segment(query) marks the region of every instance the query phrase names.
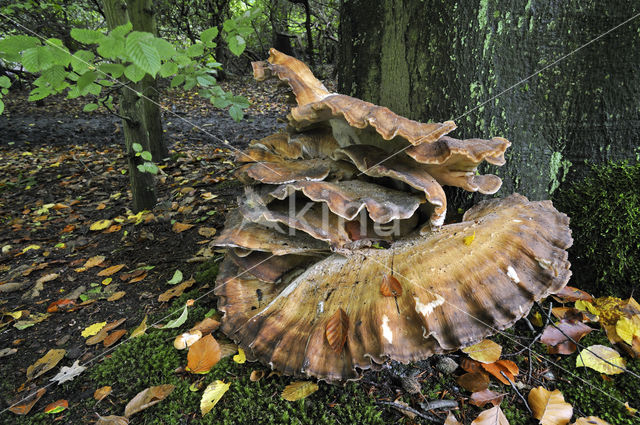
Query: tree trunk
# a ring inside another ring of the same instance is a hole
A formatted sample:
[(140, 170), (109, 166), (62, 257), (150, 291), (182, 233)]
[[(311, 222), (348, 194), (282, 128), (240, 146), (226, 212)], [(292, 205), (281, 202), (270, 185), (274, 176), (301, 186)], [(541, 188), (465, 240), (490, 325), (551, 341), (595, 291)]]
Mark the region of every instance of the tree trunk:
[[(121, 98), (119, 112), (123, 117), (123, 130), (125, 138), (125, 148), (129, 166), (129, 172), (133, 201), (133, 208), (135, 212), (145, 209), (152, 209), (156, 203), (155, 183), (153, 174), (138, 171), (137, 165), (142, 163), (140, 157), (136, 157), (132, 147), (133, 143), (139, 143), (145, 150), (150, 151), (149, 133), (146, 127), (147, 122), (145, 118), (145, 100), (135, 93), (143, 91), (142, 82), (129, 84), (130, 89), (125, 86), (121, 91)], [(129, 21), (127, 6), (123, 0), (104, 0), (104, 9), (109, 28), (112, 29)]]
[[(533, 199), (548, 198), (568, 177), (578, 178), (585, 173), (585, 160), (600, 162), (611, 159), (637, 158), (640, 141), (640, 34), (637, 19), (604, 36), (540, 73), (536, 72), (624, 21), (640, 11), (640, 3), (617, 0), (602, 2), (593, 0), (553, 2), (538, 0), (472, 0), (460, 3), (441, 0), (415, 0), (370, 2), (363, 0), (345, 0), (340, 15), (339, 91), (387, 106), (395, 112), (422, 121), (455, 120), (459, 127), (454, 134), (457, 138), (503, 136), (513, 143), (507, 154), (507, 165), (491, 171), (503, 177), (504, 183), (500, 193), (520, 192)], [(510, 90), (501, 93), (535, 72), (532, 78)]]

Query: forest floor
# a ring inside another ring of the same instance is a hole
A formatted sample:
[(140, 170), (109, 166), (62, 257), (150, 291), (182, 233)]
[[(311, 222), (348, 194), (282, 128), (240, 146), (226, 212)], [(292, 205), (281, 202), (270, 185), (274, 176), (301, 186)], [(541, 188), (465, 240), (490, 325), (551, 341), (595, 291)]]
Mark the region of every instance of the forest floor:
[[(548, 355), (547, 347), (536, 341), (543, 329), (531, 329), (522, 321), (494, 340), (502, 345), (502, 358), (512, 361), (522, 370), (511, 387), (492, 377), (485, 403), (474, 402), (459, 377), (465, 373), (458, 367), (467, 356), (459, 352), (410, 365), (388, 364), (379, 371), (367, 372), (362, 380), (342, 386), (320, 383), (319, 391), (297, 402), (284, 401), (279, 394), (293, 379), (271, 374), (265, 365), (238, 362), (236, 347), (219, 332), (214, 332), (225, 356), (208, 375), (186, 373), (187, 353), (173, 348), (172, 339), (206, 317), (220, 319), (212, 292), (218, 263), (223, 253), (209, 244), (242, 189), (233, 177), (235, 149), (284, 128), (287, 109), (285, 90), (270, 84), (258, 85), (248, 80), (236, 80), (225, 87), (253, 101), (244, 121), (238, 123), (192, 93), (170, 92), (163, 94), (165, 137), (170, 147), (171, 161), (162, 164), (158, 182), (159, 205), (152, 211), (134, 214), (129, 210), (130, 199), (119, 119), (103, 111), (82, 113), (83, 102), (52, 98), (37, 104), (27, 102), (25, 93), (12, 94), (0, 119), (0, 411), (0, 423), (95, 423), (99, 416), (122, 415), (128, 402), (139, 392), (151, 386), (170, 384), (176, 387), (167, 399), (131, 417), (134, 424), (249, 423), (362, 423), (443, 423), (450, 410), (466, 425), (493, 404), (500, 404), (511, 424), (536, 423), (521, 396), (536, 386), (561, 389), (577, 416), (598, 415), (613, 424), (639, 423), (608, 395), (635, 404), (640, 398), (640, 382), (630, 374), (610, 377), (585, 368), (575, 369), (575, 356)], [(233, 384), (211, 413), (203, 418), (199, 410), (203, 387), (219, 378)], [(92, 340), (87, 327), (105, 321), (112, 331)], [(582, 344), (608, 344), (603, 331), (596, 327)], [(160, 328), (186, 311), (188, 318), (179, 328)], [(45, 405), (66, 399), (69, 408), (46, 413)], [(640, 361), (628, 360), (627, 369), (640, 374)], [(145, 327), (144, 335), (130, 339), (132, 330)], [(106, 386), (107, 397), (96, 397), (95, 391)], [(41, 399), (23, 399), (37, 392)], [(58, 374), (66, 366), (67, 376)]]

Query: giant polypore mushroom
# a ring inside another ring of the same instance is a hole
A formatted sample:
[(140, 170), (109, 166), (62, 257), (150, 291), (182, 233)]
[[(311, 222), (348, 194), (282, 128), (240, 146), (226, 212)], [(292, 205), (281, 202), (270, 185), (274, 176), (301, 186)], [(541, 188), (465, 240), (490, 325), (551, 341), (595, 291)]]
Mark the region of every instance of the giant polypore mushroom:
[(228, 249), (214, 289), (223, 315), (222, 330), (245, 350), (248, 358), (259, 360), (286, 374), (314, 376), (327, 381), (357, 379), (363, 370), (375, 368), (389, 359), (407, 363), (472, 345), (486, 336), (506, 328), (528, 313), (533, 303), (564, 287), (570, 275), (566, 249), (572, 244), (567, 216), (555, 210), (550, 201), (532, 202), (519, 195), (483, 201), (465, 213), (461, 223), (443, 225), (447, 206), (442, 184), (493, 195), (502, 184), (498, 176), (477, 174), (477, 168), (482, 161), (501, 166), (510, 143), (503, 138), (458, 140), (445, 135), (456, 128), (453, 122), (423, 124), (403, 118), (383, 107), (328, 91), (302, 62), (272, 49), (268, 61), (253, 63), (256, 80), (274, 76), (289, 83), (299, 104), (289, 113), (289, 130), (254, 142), (236, 158), (241, 164), (236, 175), (247, 187), (237, 209), (231, 212), (215, 244)]

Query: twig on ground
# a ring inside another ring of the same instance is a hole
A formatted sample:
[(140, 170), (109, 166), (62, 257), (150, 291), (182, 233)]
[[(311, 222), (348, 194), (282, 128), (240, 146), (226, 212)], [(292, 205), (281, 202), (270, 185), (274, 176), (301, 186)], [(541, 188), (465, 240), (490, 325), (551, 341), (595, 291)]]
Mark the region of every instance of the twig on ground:
[(532, 414), (532, 410), (529, 406), (527, 401), (519, 391), (511, 379), (501, 370), (500, 372), (503, 377), (508, 380), (512, 388), (524, 403), (526, 407), (530, 414)]
[(403, 410), (416, 415), (422, 418), (436, 423), (443, 424), (444, 422), (443, 420), (433, 415), (421, 412), (413, 408), (395, 402), (381, 401), (376, 401), (376, 404), (383, 405), (387, 405), (395, 408), (399, 410)]

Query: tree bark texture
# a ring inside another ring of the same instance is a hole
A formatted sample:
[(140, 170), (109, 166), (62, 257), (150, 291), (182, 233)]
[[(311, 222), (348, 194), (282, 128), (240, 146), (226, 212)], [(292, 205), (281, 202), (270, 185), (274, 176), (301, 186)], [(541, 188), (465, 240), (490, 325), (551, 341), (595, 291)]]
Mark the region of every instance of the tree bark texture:
[[(143, 82), (131, 83), (121, 90), (120, 115), (124, 116), (123, 123), (123, 130), (125, 138), (125, 148), (128, 161), (128, 165), (133, 201), (133, 210), (137, 212), (144, 209), (150, 209), (154, 207), (157, 201), (154, 176), (149, 173), (139, 171), (136, 166), (142, 163), (141, 158), (136, 156), (132, 146), (134, 142), (141, 144), (144, 150), (151, 151), (150, 144), (150, 135), (146, 127), (145, 108), (145, 100), (136, 94), (143, 90)], [(104, 0), (104, 8), (109, 28), (112, 29), (129, 21), (129, 16), (126, 3), (122, 0)]]
[[(442, 121), (454, 119), (459, 126), (453, 135), (459, 138), (501, 136), (512, 141), (505, 166), (490, 171), (503, 177), (502, 195), (516, 191), (534, 199), (546, 199), (565, 182), (584, 175), (586, 159), (593, 162), (623, 159), (637, 160), (640, 146), (640, 17), (605, 35), (540, 73), (536, 72), (640, 12), (640, 3), (618, 0), (599, 1), (591, 0), (469, 0), (462, 2), (438, 0), (383, 0), (376, 2), (361, 0), (344, 0), (340, 16), (339, 91), (388, 107), (395, 112), (420, 121)], [(507, 89), (533, 74), (531, 78), (512, 89)]]

